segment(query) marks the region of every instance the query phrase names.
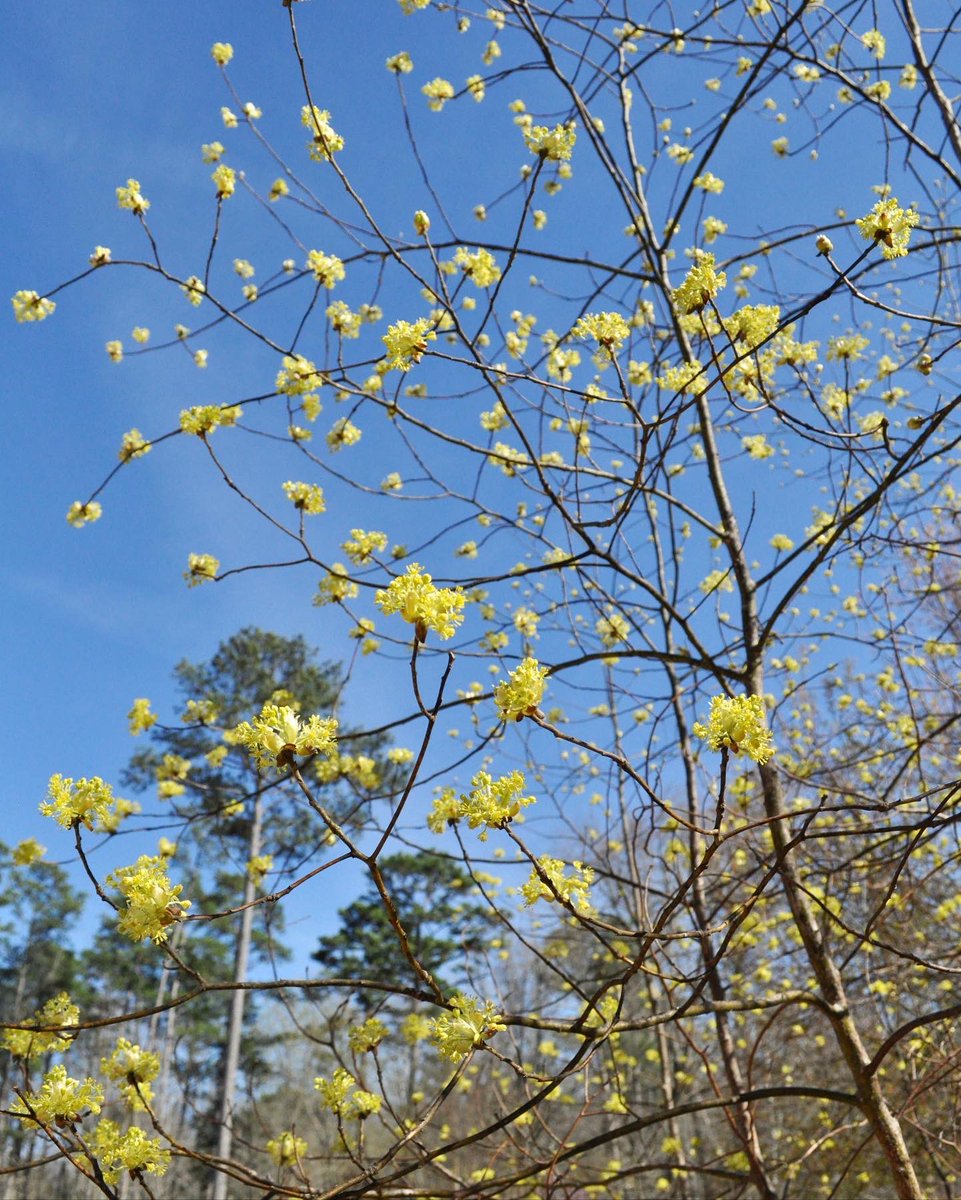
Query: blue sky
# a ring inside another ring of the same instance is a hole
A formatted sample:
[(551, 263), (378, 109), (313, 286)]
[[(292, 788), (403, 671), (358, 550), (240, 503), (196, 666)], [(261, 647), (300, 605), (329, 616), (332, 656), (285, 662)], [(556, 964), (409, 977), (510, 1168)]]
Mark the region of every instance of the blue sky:
[[(159, 712), (171, 713), (170, 669), (180, 658), (204, 659), (236, 629), (253, 623), (286, 634), (300, 633), (336, 658), (345, 640), (331, 637), (326, 613), (309, 606), (317, 572), (249, 572), (218, 586), (187, 589), (181, 577), (189, 551), (212, 552), (228, 563), (277, 554), (277, 544), (208, 470), (201, 444), (163, 446), (130, 467), (103, 497), (104, 519), (78, 532), (63, 520), (71, 500), (84, 499), (114, 465), (121, 434), (135, 425), (150, 438), (174, 426), (181, 406), (227, 402), (269, 384), (277, 363), (238, 339), (210, 337), (210, 368), (198, 372), (187, 353), (147, 354), (112, 365), (102, 345), (146, 324), (160, 341), (172, 324), (170, 295), (144, 286), (140, 273), (110, 270), (59, 296), (55, 318), (37, 326), (0, 322), (7, 391), (3, 414), (6, 476), (4, 588), (8, 634), (3, 651), (5, 726), (16, 743), (5, 773), (7, 842), (35, 835), (59, 858), (67, 839), (36, 813), (51, 772), (116, 779), (133, 747), (124, 718), (135, 696), (150, 696)], [(296, 120), (303, 98), (280, 0), (216, 0), (190, 5), (96, 1), (87, 5), (7, 6), (0, 57), (0, 148), (10, 182), (2, 239), (0, 296), (28, 287), (44, 292), (84, 268), (95, 244), (110, 245), (116, 258), (142, 255), (145, 246), (135, 219), (116, 207), (114, 189), (134, 176), (152, 202), (150, 221), (177, 272), (200, 271), (212, 219), (210, 168), (200, 160), (200, 145), (218, 138), (231, 146), (218, 112), (229, 99), (208, 51), (215, 40), (231, 41), (236, 52), (230, 72), (241, 95), (264, 109), (263, 127), (295, 153), (304, 140)], [(483, 23), (453, 49), (432, 38), (434, 14), (405, 18), (393, 0), (314, 0), (297, 11), (317, 95), (348, 142), (350, 177), (389, 233), (401, 233), (428, 198), (404, 142), (393, 79), (382, 67), (386, 56), (408, 47), (418, 63), (410, 89), (414, 122), (461, 239), (472, 237), (471, 208), (516, 181), (519, 139), (506, 106), (516, 85), (492, 93), (498, 112), (460, 105), (457, 127), (426, 114), (417, 88), (436, 74), (459, 79), (478, 69), (478, 47), (490, 35)], [(753, 123), (729, 151), (728, 190), (710, 209), (751, 239), (758, 188), (769, 189), (757, 225), (830, 222), (835, 208), (869, 209), (871, 185), (884, 179), (884, 149), (872, 139), (837, 139), (815, 160), (793, 159), (789, 185), (778, 185), (768, 145), (782, 127)], [(224, 252), (275, 263), (291, 249), (258, 211), (231, 201), (224, 232)], [(576, 249), (604, 215), (605, 193), (571, 188), (551, 207), (551, 234)], [(277, 481), (281, 461), (265, 442), (236, 448), (237, 466)], [(383, 683), (352, 692), (351, 703), (373, 721), (397, 712)], [(664, 57), (644, 77), (652, 88), (678, 67)], [(411, 522), (411, 538), (429, 534), (425, 507)], [(677, 127), (698, 114), (680, 94)], [(806, 118), (794, 116), (786, 132), (803, 142)], [(124, 852), (111, 847), (98, 865), (105, 873)], [(769, 505), (758, 518), (759, 537), (775, 517)], [(790, 89), (781, 89), (779, 104), (793, 114)], [(201, 320), (185, 303), (176, 320)], [(611, 234), (623, 239), (619, 213)], [(496, 216), (484, 233), (496, 237)]]

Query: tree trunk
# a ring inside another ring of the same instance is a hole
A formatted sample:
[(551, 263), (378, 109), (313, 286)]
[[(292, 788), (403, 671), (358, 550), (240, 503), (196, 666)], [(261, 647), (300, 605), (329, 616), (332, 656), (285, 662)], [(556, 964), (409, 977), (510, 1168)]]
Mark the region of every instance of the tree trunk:
[[(232, 1148), (234, 1109), (246, 992), (239, 987), (232, 992), (222, 1073), (222, 1087), (217, 1156), (221, 1159), (230, 1159)], [(245, 981), (248, 967), (256, 889), (254, 881), (248, 872), (245, 882), (241, 923), (237, 942), (233, 980), (237, 985)], [(262, 831), (262, 795), (258, 792), (255, 802), (248, 849), (248, 861), (260, 854)], [(210, 1189), (210, 1200), (227, 1200), (227, 1175), (215, 1170)]]

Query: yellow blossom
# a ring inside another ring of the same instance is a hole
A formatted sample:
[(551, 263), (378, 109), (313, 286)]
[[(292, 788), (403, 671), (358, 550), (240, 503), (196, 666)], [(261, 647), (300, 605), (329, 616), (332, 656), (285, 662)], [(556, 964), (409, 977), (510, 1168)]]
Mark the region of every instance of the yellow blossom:
[(64, 1052), (69, 1049), (78, 1031), (69, 1027), (78, 1025), (80, 1018), (79, 1008), (73, 1004), (67, 992), (60, 992), (45, 1003), (26, 1024), (33, 1027), (21, 1029), (4, 1029), (0, 1035), (0, 1045), (14, 1056), (29, 1060), (53, 1052)]
[(224, 67), (231, 61), (234, 52), (231, 43), (215, 42), (211, 48), (211, 55), (217, 65)]
[(549, 127), (537, 125), (524, 129), (523, 134), (527, 146), (531, 153), (542, 156), (549, 161), (565, 162), (570, 160), (576, 140), (576, 133), (573, 123)]
[(391, 325), (382, 339), (387, 349), (389, 368), (407, 371), (413, 363), (419, 363), (427, 349), (427, 343), (436, 339), (436, 333), (432, 322), (427, 318), (421, 318), (412, 324), (403, 320)]
[(76, 528), (80, 528), (99, 519), (102, 514), (102, 508), (99, 502), (91, 500), (85, 503), (78, 501), (73, 502), (66, 515), (67, 522)]
[(248, 749), (261, 771), (267, 771), (272, 768), (283, 770), (296, 765), (295, 754), (306, 758), (321, 753), (329, 758), (335, 751), (337, 720), (332, 717), (322, 718), (314, 714), (303, 721), (290, 706), (267, 702), (252, 723), (244, 722), (233, 731), (235, 741)]
[(99, 1113), (103, 1099), (103, 1087), (89, 1076), (82, 1082), (67, 1075), (66, 1068), (61, 1064), (50, 1069), (44, 1077), (41, 1089), (38, 1093), (27, 1093), (23, 1100), (19, 1099), (11, 1106), (11, 1110), (27, 1125), (46, 1125), (73, 1126), (88, 1112)]
[(594, 875), (594, 870), (577, 861), (570, 863), (571, 875), (567, 875), (568, 864), (547, 854), (538, 858), (529, 879), (521, 888), (527, 906), (531, 906), (540, 900), (556, 901), (559, 897), (585, 914), (592, 910), (589, 891)]
[(697, 312), (704, 308), (727, 283), (726, 273), (715, 271), (715, 255), (703, 252), (689, 270), (684, 282), (672, 294), (673, 302), (681, 313), (688, 314)]
[(135, 1110), (142, 1111), (152, 1099), (151, 1083), (160, 1074), (160, 1059), (154, 1052), (144, 1050), (124, 1037), (120, 1037), (112, 1054), (101, 1059), (101, 1072), (119, 1086), (120, 1091), (127, 1103)]
[(906, 255), (911, 231), (919, 222), (918, 213), (912, 209), (902, 209), (896, 198), (890, 196), (877, 202), (871, 212), (866, 216), (854, 221), (864, 239), (880, 243), (885, 259), (892, 259)]
[(190, 275), (181, 287), (181, 289), (191, 305), (196, 306), (200, 305), (206, 290), (203, 282), (197, 275)]
[(461, 267), (464, 274), (479, 288), (486, 288), (497, 282), (501, 277), (501, 271), (492, 254), (484, 249), (478, 249), (471, 252), (464, 247), (459, 247), (454, 256), (454, 262)]
[(300, 482), (288, 481), (283, 484), (283, 489), (288, 498), (296, 508), (308, 514), (316, 515), (326, 512), (326, 505), (323, 490), (319, 485)]
[(308, 1149), (307, 1141), (290, 1131), (284, 1131), (266, 1143), (266, 1150), (277, 1166), (282, 1168), (297, 1166), (306, 1154)]
[(330, 124), (330, 112), (306, 104), (301, 111), (301, 123), (312, 132), (312, 140), (308, 145), (309, 156), (315, 161), (329, 161), (335, 153), (343, 149), (345, 143), (343, 138), (337, 134)]
[(21, 840), (11, 851), (11, 860), (14, 865), (28, 867), (43, 858), (46, 852), (46, 847), (33, 837)]
[(127, 185), (116, 188), (116, 195), (119, 207), (132, 211), (135, 215), (142, 215), (150, 208), (150, 202), (140, 193), (140, 182), (132, 178), (127, 181)]
[(316, 250), (309, 250), (305, 268), (312, 272), (316, 281), (329, 290), (333, 288), (337, 282), (345, 279), (345, 270), (341, 259), (334, 255), (328, 255)]
[(18, 323), (41, 321), (53, 313), (56, 307), (56, 303), (39, 295), (36, 291), (28, 290), (20, 290), (13, 296), (11, 301), (14, 311), (15, 318)]
[(220, 164), (212, 174), (211, 178), (216, 185), (218, 198), (225, 199), (233, 195), (236, 187), (236, 172), (230, 167), (225, 164)]
[(498, 684), (494, 691), (494, 700), (502, 719), (519, 721), (525, 716), (540, 715), (539, 707), (546, 687), (544, 681), (549, 668), (540, 666), (536, 659), (527, 657), (510, 673), (509, 679)]
[(446, 102), (454, 97), (455, 91), (452, 84), (443, 78), (438, 77), (421, 87), (421, 91), (428, 99), (428, 106), (432, 111), (441, 112)]
[(737, 754), (743, 751), (756, 762), (763, 764), (769, 760), (775, 749), (770, 732), (767, 727), (763, 699), (757, 695), (729, 697), (720, 695), (712, 699), (708, 724), (694, 723), (693, 730), (696, 736), (706, 741), (711, 750), (726, 748)]
[(190, 902), (179, 899), (183, 885), (172, 885), (165, 871), (167, 860), (162, 856), (141, 855), (133, 866), (119, 868), (106, 877), (107, 884), (118, 889), (127, 903), (119, 918), (118, 931), (137, 943), (149, 937), (156, 943), (167, 940), (170, 925), (183, 919), (185, 910), (190, 907)]
[(139, 430), (134, 428), (123, 435), (121, 446), (118, 456), (121, 462), (127, 462), (144, 455), (151, 449), (151, 444), (143, 438)]
[(131, 1126), (121, 1134), (119, 1126), (111, 1120), (103, 1119), (97, 1125), (90, 1140), (91, 1150), (98, 1159), (105, 1182), (115, 1186), (125, 1173), (133, 1178), (140, 1178), (143, 1173), (162, 1176), (169, 1167), (170, 1151), (163, 1146), (159, 1137), (151, 1137), (139, 1127)]
[(205, 436), (217, 428), (233, 426), (242, 414), (241, 406), (229, 406), (205, 405), (182, 410), (180, 416), (180, 427), (183, 432), (195, 436)]
[(397, 613), (414, 626), (416, 639), (422, 643), (426, 640), (428, 630), (433, 629), (443, 639), (449, 639), (463, 619), (462, 610), (467, 599), (462, 592), (434, 586), (431, 575), (421, 571), (419, 563), (410, 563), (405, 575), (393, 579), (387, 589), (376, 592), (375, 603), (387, 615)]
[(489, 1001), (483, 1004), (475, 998), (463, 995), (454, 995), (449, 1002), (451, 1011), (431, 1020), (430, 1038), (442, 1057), (456, 1063), (489, 1038), (506, 1027), (498, 1018), (497, 1008)]
[(53, 817), (63, 828), (71, 828), (82, 823), (88, 830), (93, 830), (96, 823), (106, 821), (115, 802), (111, 787), (99, 777), (75, 779), (56, 774), (49, 781), (48, 791), (49, 799), (39, 805), (42, 815)]
[(198, 585), (215, 579), (220, 567), (220, 561), (210, 554), (199, 554), (191, 553), (188, 557), (188, 569), (184, 574), (184, 578), (190, 587)]

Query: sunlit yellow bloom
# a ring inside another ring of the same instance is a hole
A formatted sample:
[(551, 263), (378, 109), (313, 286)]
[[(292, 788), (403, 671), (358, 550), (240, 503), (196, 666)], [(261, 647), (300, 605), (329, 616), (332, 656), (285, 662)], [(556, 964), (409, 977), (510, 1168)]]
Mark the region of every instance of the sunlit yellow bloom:
[(494, 691), (494, 699), (503, 720), (520, 720), (525, 716), (540, 715), (539, 706), (545, 690), (545, 679), (549, 668), (540, 666), (537, 660), (527, 656), (510, 674), (509, 679), (498, 684)]
[(115, 801), (111, 788), (99, 777), (75, 779), (56, 774), (49, 781), (48, 800), (40, 804), (40, 812), (46, 816), (52, 816), (62, 827), (71, 828), (81, 823), (89, 830), (94, 829), (96, 823), (107, 819)]
[(220, 164), (212, 174), (211, 178), (217, 187), (217, 194), (219, 198), (224, 199), (233, 195), (236, 187), (236, 172), (226, 164)]
[(278, 1167), (291, 1167), (296, 1166), (307, 1152), (309, 1146), (305, 1140), (289, 1131), (284, 1131), (266, 1143), (267, 1152)]
[(102, 514), (102, 507), (99, 502), (92, 500), (85, 503), (78, 501), (73, 502), (66, 515), (66, 519), (73, 527), (80, 528), (99, 519)]
[(14, 865), (28, 867), (43, 858), (46, 852), (46, 847), (33, 837), (21, 840), (11, 851), (11, 860)]
[(557, 125), (552, 128), (537, 125), (524, 129), (523, 135), (528, 148), (533, 154), (540, 155), (550, 161), (570, 161), (576, 140), (576, 132), (572, 123)]
[(294, 755), (309, 757), (319, 753), (329, 757), (335, 752), (337, 721), (334, 717), (321, 718), (315, 714), (303, 721), (290, 706), (267, 702), (252, 723), (243, 722), (232, 732), (237, 744), (247, 747), (261, 771), (272, 769), (284, 770), (295, 764)]
[(56, 303), (39, 295), (36, 291), (28, 290), (20, 290), (13, 296), (11, 301), (16, 321), (20, 323), (41, 321), (53, 313), (56, 307)]
[(234, 52), (231, 43), (215, 42), (211, 48), (211, 55), (217, 65), (224, 67), (231, 61)]
[(577, 861), (570, 864), (571, 876), (566, 875), (568, 864), (547, 854), (537, 858), (537, 866), (533, 867), (529, 879), (521, 888), (527, 906), (531, 906), (539, 900), (556, 901), (558, 896), (582, 912), (590, 912), (592, 908), (589, 891), (595, 872)]
[(308, 514), (316, 515), (326, 511), (326, 507), (323, 490), (319, 485), (288, 481), (283, 484), (283, 489), (289, 500), (300, 510)]
[(387, 333), (381, 337), (387, 349), (388, 359), (388, 366), (392, 369), (407, 371), (413, 363), (418, 363), (426, 352), (428, 342), (436, 340), (437, 336), (431, 320), (427, 318), (421, 318), (413, 323), (401, 321), (389, 326)]
[(71, 1001), (67, 992), (61, 992), (46, 1002), (39, 1010), (35, 1011), (30, 1021), (34, 1028), (28, 1029), (4, 1029), (0, 1035), (0, 1044), (14, 1056), (26, 1059), (36, 1058), (51, 1052), (64, 1052), (69, 1049), (78, 1031), (63, 1027), (76, 1026), (80, 1019), (79, 1008)]
[(134, 866), (119, 868), (106, 877), (107, 884), (118, 889), (126, 901), (118, 922), (118, 931), (137, 943), (149, 937), (156, 943), (167, 940), (170, 925), (183, 919), (185, 910), (190, 907), (190, 902), (179, 899), (183, 885), (172, 885), (165, 871), (167, 860), (162, 856), (141, 855)]
[(61, 1064), (53, 1067), (45, 1074), (41, 1090), (37, 1093), (27, 1093), (23, 1100), (19, 1099), (11, 1106), (12, 1111), (27, 1125), (43, 1124), (48, 1125), (73, 1126), (88, 1112), (99, 1113), (103, 1100), (103, 1087), (89, 1076), (82, 1082), (68, 1076), (65, 1067)]
[(220, 561), (210, 554), (200, 554), (190, 553), (188, 557), (188, 569), (184, 574), (184, 578), (190, 587), (214, 580), (220, 567)]
[(315, 161), (329, 161), (333, 155), (344, 148), (344, 139), (338, 135), (329, 123), (330, 113), (315, 106), (304, 105), (301, 111), (301, 123), (311, 131), (312, 139), (308, 146), (309, 155)]
[(455, 995), (450, 1000), (451, 1011), (431, 1020), (430, 1038), (442, 1057), (456, 1063), (489, 1038), (506, 1027), (498, 1018), (497, 1008), (489, 1001), (483, 1004), (474, 997)]
[(919, 222), (919, 214), (912, 209), (903, 209), (895, 197), (888, 197), (877, 202), (869, 215), (854, 221), (864, 239), (876, 241), (881, 247), (885, 259), (893, 259), (907, 254), (910, 232)]
[(719, 695), (712, 699), (708, 724), (694, 723), (693, 730), (696, 736), (706, 741), (711, 750), (726, 748), (736, 754), (742, 751), (755, 761), (762, 764), (769, 760), (775, 749), (770, 732), (767, 726), (763, 699), (757, 695), (729, 697)]
[(150, 203), (140, 192), (140, 182), (132, 178), (127, 180), (127, 185), (116, 188), (116, 194), (119, 207), (129, 210), (137, 215), (141, 215), (149, 209)]
[(433, 583), (430, 575), (421, 571), (420, 564), (411, 563), (405, 575), (395, 578), (386, 590), (376, 592), (375, 602), (386, 615), (398, 613), (408, 622), (414, 625), (418, 642), (425, 642), (428, 629), (433, 629), (443, 640), (452, 637), (456, 628), (462, 621), (466, 598), (462, 592), (451, 589), (439, 589)]

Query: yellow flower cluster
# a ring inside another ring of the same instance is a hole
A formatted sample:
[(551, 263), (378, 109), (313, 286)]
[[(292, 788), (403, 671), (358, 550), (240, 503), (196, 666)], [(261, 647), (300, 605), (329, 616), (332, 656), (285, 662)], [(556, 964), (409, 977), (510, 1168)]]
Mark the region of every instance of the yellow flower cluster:
[(356, 1053), (365, 1053), (370, 1052), (378, 1046), (388, 1034), (388, 1027), (376, 1017), (370, 1017), (360, 1025), (352, 1027), (348, 1032), (348, 1043), (352, 1051)]
[(196, 436), (205, 436), (217, 428), (233, 426), (242, 415), (242, 408), (236, 405), (232, 406), (204, 405), (182, 410), (180, 416), (180, 427), (184, 433)]
[(283, 357), (281, 369), (276, 376), (275, 387), (279, 393), (293, 396), (302, 395), (323, 385), (326, 381), (324, 375), (318, 371), (314, 362), (299, 355)]
[(327, 510), (322, 486), (303, 482), (286, 481), (282, 486), (287, 497), (297, 509), (312, 515), (322, 514)]
[(111, 1120), (103, 1119), (98, 1124), (91, 1139), (91, 1149), (99, 1161), (105, 1181), (112, 1185), (116, 1184), (124, 1173), (137, 1177), (141, 1172), (161, 1176), (168, 1170), (171, 1152), (162, 1146), (159, 1136), (151, 1139), (141, 1128), (133, 1126), (121, 1134), (119, 1126)]
[(218, 198), (225, 199), (233, 195), (236, 188), (236, 172), (230, 167), (225, 164), (220, 164), (211, 175), (211, 179), (216, 184)]
[(527, 146), (531, 153), (542, 156), (547, 160), (561, 162), (570, 160), (576, 140), (576, 132), (572, 123), (555, 125), (552, 129), (544, 126), (536, 125), (522, 131)]
[(433, 111), (438, 112), (442, 110), (446, 102), (454, 97), (455, 91), (452, 84), (443, 78), (438, 77), (421, 87), (421, 91), (428, 99), (428, 107)]
[(211, 48), (211, 56), (217, 65), (223, 67), (227, 65), (231, 60), (234, 52), (231, 43), (215, 42)]
[(75, 779), (56, 774), (50, 778), (48, 789), (49, 800), (41, 803), (39, 807), (43, 815), (53, 817), (62, 827), (70, 829), (81, 823), (89, 830), (93, 830), (95, 825), (108, 819), (115, 801), (111, 787), (99, 777)]
[(579, 319), (572, 331), (572, 336), (586, 340), (593, 338), (602, 347), (611, 352), (619, 350), (624, 340), (629, 336), (630, 328), (628, 322), (619, 314), (612, 311), (594, 314), (589, 313)]
[(630, 626), (626, 618), (622, 614), (614, 613), (609, 616), (599, 618), (595, 627), (603, 645), (610, 648), (629, 639)]
[(405, 575), (393, 579), (387, 589), (376, 592), (375, 602), (385, 615), (399, 613), (404, 620), (414, 625), (417, 641), (424, 643), (428, 630), (433, 629), (443, 639), (449, 639), (463, 619), (462, 610), (466, 602), (466, 596), (458, 590), (437, 588), (433, 583), (431, 575), (421, 571), (419, 563), (410, 563)]
[(28, 290), (19, 290), (12, 298), (11, 302), (13, 307), (15, 318), (18, 323), (41, 321), (53, 313), (56, 307), (56, 303), (39, 295), (36, 291)]
[(66, 515), (67, 522), (76, 528), (80, 528), (99, 519), (102, 514), (102, 507), (99, 502), (91, 500), (85, 503), (76, 500), (72, 503)]
[(371, 562), (375, 553), (383, 552), (386, 548), (389, 540), (386, 533), (379, 531), (366, 531), (362, 529), (352, 529), (351, 538), (342, 543), (342, 548), (353, 563), (360, 565), (365, 565)]
[(294, 755), (311, 756), (320, 753), (329, 757), (335, 752), (337, 721), (334, 717), (322, 718), (314, 714), (304, 722), (291, 707), (268, 702), (252, 723), (243, 722), (232, 732), (235, 742), (246, 747), (262, 772), (273, 768), (283, 770), (295, 764)]
[(143, 1111), (152, 1098), (151, 1082), (160, 1074), (160, 1059), (156, 1053), (145, 1050), (121, 1036), (112, 1054), (101, 1059), (101, 1069), (105, 1076), (117, 1083), (126, 1102), (136, 1111)]
[(26, 1125), (46, 1125), (73, 1126), (88, 1112), (99, 1113), (103, 1100), (103, 1087), (91, 1077), (85, 1078), (82, 1082), (67, 1075), (66, 1068), (61, 1064), (50, 1069), (44, 1077), (41, 1089), (38, 1093), (27, 1094), (23, 1099), (18, 1099), (10, 1108)]
[(572, 875), (566, 876), (568, 864), (547, 854), (538, 858), (529, 879), (521, 888), (527, 906), (532, 906), (539, 900), (556, 901), (558, 897), (585, 914), (592, 910), (589, 891), (594, 878), (594, 870), (578, 861), (570, 863)]
[(118, 923), (119, 931), (137, 943), (149, 937), (156, 943), (167, 940), (169, 926), (183, 919), (185, 911), (191, 902), (179, 899), (183, 885), (172, 885), (165, 871), (167, 859), (162, 856), (141, 855), (134, 866), (119, 868), (107, 876), (106, 882), (120, 891), (126, 902)]
[(191, 274), (181, 286), (181, 289), (191, 305), (198, 307), (201, 303), (206, 290), (204, 283), (199, 277)]
[(436, 340), (436, 332), (430, 319), (421, 318), (413, 323), (401, 321), (389, 326), (387, 332), (382, 338), (388, 351), (388, 368), (407, 371), (413, 363), (419, 363), (427, 349), (428, 342)]
[(329, 290), (333, 288), (337, 282), (345, 279), (345, 271), (342, 260), (335, 255), (329, 255), (317, 250), (310, 250), (308, 254), (305, 269), (310, 270), (317, 282)]
[(328, 604), (355, 598), (358, 593), (357, 585), (349, 580), (346, 566), (341, 563), (334, 563), (326, 576), (319, 582), (317, 595), (313, 599), (314, 606), (322, 607)]
[(33, 837), (21, 840), (11, 851), (11, 860), (14, 865), (28, 867), (43, 858), (46, 853), (46, 847)]
[(132, 178), (127, 181), (127, 185), (116, 188), (116, 195), (119, 207), (129, 210), (137, 215), (141, 215), (149, 209), (151, 203), (140, 193), (140, 182)]
[(356, 445), (362, 439), (362, 430), (353, 423), (350, 419), (345, 417), (336, 420), (327, 435), (326, 442), (331, 451), (336, 452), (347, 446)]
[(71, 1002), (69, 995), (64, 991), (49, 1000), (34, 1013), (31, 1023), (36, 1027), (31, 1029), (4, 1029), (0, 1035), (0, 1045), (14, 1056), (29, 1059), (41, 1056), (51, 1052), (65, 1052), (70, 1046), (77, 1031), (63, 1028), (67, 1026), (76, 1026), (80, 1018), (79, 1008)]
[(696, 736), (706, 741), (711, 750), (726, 748), (736, 754), (743, 752), (756, 762), (763, 764), (770, 759), (775, 749), (770, 732), (767, 727), (763, 699), (757, 695), (729, 697), (719, 695), (712, 699), (708, 724), (694, 723), (693, 730)]
[(536, 659), (527, 657), (510, 674), (509, 679), (498, 684), (494, 691), (494, 699), (502, 719), (520, 721), (524, 716), (540, 715), (539, 706), (545, 690), (544, 680), (548, 673), (548, 668), (540, 666)]
[(277, 1166), (282, 1168), (296, 1166), (307, 1152), (308, 1148), (307, 1141), (290, 1131), (284, 1131), (266, 1143), (266, 1150)]
[(724, 320), (724, 327), (732, 341), (739, 340), (749, 348), (754, 349), (774, 334), (780, 321), (780, 307), (775, 305), (746, 305)]
[(301, 123), (312, 132), (312, 140), (308, 145), (309, 156), (315, 161), (329, 161), (335, 153), (343, 149), (345, 143), (343, 138), (337, 134), (330, 124), (330, 113), (315, 106), (305, 105), (301, 111)]
[(247, 874), (256, 888), (261, 887), (267, 874), (273, 869), (274, 860), (272, 854), (260, 854), (247, 861), (246, 868)]
[(212, 555), (190, 553), (188, 557), (188, 570), (184, 573), (184, 577), (190, 588), (215, 579), (220, 567), (220, 561)]
[(464, 274), (479, 288), (485, 288), (491, 286), (501, 278), (501, 271), (491, 252), (481, 248), (471, 252), (464, 247), (459, 247), (454, 256), (454, 262), (461, 267)]
[(877, 202), (871, 212), (864, 217), (856, 220), (855, 223), (864, 239), (874, 241), (881, 245), (885, 259), (892, 259), (906, 255), (911, 231), (919, 222), (919, 214), (912, 209), (903, 209), (896, 198), (888, 197)]
[(342, 1118), (354, 1118), (362, 1120), (380, 1110), (382, 1101), (379, 1096), (358, 1088), (354, 1077), (345, 1068), (337, 1068), (330, 1080), (322, 1076), (316, 1077), (314, 1081), (314, 1087), (321, 1095), (324, 1106), (332, 1112)]
[(472, 791), (456, 800), (452, 791), (446, 790), (436, 799), (426, 822), (433, 833), (441, 834), (446, 826), (460, 819), (466, 819), (470, 828), (484, 827), (479, 839), (486, 842), (489, 829), (503, 829), (523, 808), (535, 802), (534, 796), (521, 794), (526, 784), (525, 776), (520, 770), (516, 770), (496, 780), (486, 771), (480, 771), (472, 778)]
[(701, 253), (698, 259), (690, 269), (683, 283), (671, 293), (673, 301), (679, 312), (686, 314), (698, 312), (706, 306), (727, 283), (726, 273), (715, 271), (715, 256), (710, 253)]
[(124, 463), (143, 456), (151, 450), (151, 443), (144, 439), (139, 430), (135, 428), (124, 434), (121, 443), (121, 447), (118, 453), (118, 458)]
[(398, 75), (402, 73), (409, 73), (413, 71), (414, 65), (410, 55), (407, 51), (402, 51), (387, 58), (385, 64), (387, 69)]
[(429, 1036), (442, 1057), (456, 1063), (489, 1038), (506, 1027), (498, 1018), (496, 1007), (489, 1000), (482, 1005), (478, 999), (462, 995), (454, 995), (450, 1002), (451, 1011), (431, 1020)]

